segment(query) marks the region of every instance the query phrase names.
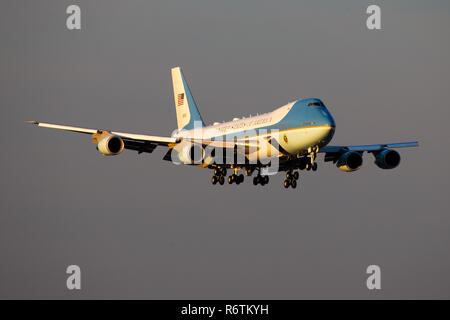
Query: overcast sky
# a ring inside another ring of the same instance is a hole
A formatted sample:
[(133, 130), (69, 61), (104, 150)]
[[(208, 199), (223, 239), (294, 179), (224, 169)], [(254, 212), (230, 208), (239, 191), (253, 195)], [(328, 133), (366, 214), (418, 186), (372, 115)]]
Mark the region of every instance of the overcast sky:
[[(2, 149), (0, 219), (0, 298), (106, 298), (193, 299), (410, 298), (450, 298), (450, 275), (449, 150), (450, 2), (445, 0), (417, 1), (272, 1), (143, 1), (115, 1), (3, 0), (0, 12), (0, 88)], [(338, 124), (332, 144), (364, 144), (420, 140), (420, 148), (401, 149), (402, 163), (396, 170), (381, 170), (374, 165), (372, 155), (366, 153), (362, 170), (347, 174), (319, 158), (319, 171), (301, 173), (299, 189), (283, 189), (283, 174), (271, 178), (269, 185), (254, 187), (248, 178), (242, 185), (211, 186), (211, 170), (171, 165), (161, 159), (167, 150), (158, 147), (152, 155), (126, 151), (116, 157), (104, 157), (96, 151), (88, 136), (36, 128), (22, 123), (26, 119), (156, 135), (169, 135), (177, 125), (169, 68), (181, 65), (206, 123), (210, 123), (273, 110), (297, 98), (318, 97), (324, 101)], [(66, 266), (78, 264), (82, 271), (82, 291), (76, 292), (66, 290)], [(373, 264), (382, 267), (382, 290), (377, 292), (366, 290), (366, 267)], [(66, 30), (66, 7), (74, 3), (82, 7), (81, 31)], [(380, 4), (382, 31), (371, 31), (366, 28), (366, 7), (371, 4)]]

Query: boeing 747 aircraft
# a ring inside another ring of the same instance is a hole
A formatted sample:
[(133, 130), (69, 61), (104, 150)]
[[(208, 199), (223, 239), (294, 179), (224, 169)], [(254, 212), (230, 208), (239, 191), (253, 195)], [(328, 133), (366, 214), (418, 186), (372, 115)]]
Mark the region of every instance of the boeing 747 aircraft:
[(269, 181), (269, 175), (279, 172), (285, 172), (284, 188), (296, 188), (300, 170), (317, 170), (316, 155), (324, 152), (324, 161), (334, 163), (341, 171), (350, 172), (360, 169), (362, 165), (364, 152), (372, 153), (376, 165), (382, 169), (394, 169), (400, 164), (400, 154), (393, 148), (417, 147), (419, 142), (408, 142), (368, 145), (354, 145), (328, 146), (337, 128), (334, 119), (322, 101), (316, 98), (301, 99), (287, 104), (269, 113), (240, 119), (235, 117), (232, 122), (215, 123), (210, 126), (206, 126), (199, 112), (191, 92), (180, 68), (176, 67), (172, 69), (173, 88), (178, 129), (169, 137), (154, 136), (97, 129), (92, 129), (30, 121), (26, 122), (43, 127), (87, 134), (91, 135), (99, 153), (108, 156), (118, 155), (125, 149), (134, 150), (140, 153), (152, 153), (157, 146), (169, 148), (163, 159), (178, 164), (199, 166), (213, 170), (212, 184), (224, 185), (228, 170), (232, 172), (227, 179), (228, 183), (238, 185), (244, 181), (244, 175), (251, 176), (254, 172), (253, 185), (266, 185)]

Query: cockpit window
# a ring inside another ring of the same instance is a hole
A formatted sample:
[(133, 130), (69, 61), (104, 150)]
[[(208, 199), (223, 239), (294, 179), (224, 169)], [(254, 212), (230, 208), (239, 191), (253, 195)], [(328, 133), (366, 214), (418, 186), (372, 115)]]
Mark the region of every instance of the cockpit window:
[(320, 102), (314, 101), (316, 102), (311, 102), (307, 105), (310, 106), (323, 106), (325, 105), (321, 102)]

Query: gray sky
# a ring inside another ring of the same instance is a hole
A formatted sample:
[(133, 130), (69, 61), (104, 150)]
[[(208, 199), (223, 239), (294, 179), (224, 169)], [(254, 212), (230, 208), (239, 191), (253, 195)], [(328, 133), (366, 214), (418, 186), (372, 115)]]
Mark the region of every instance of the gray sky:
[[(6, 0), (0, 11), (0, 90), (2, 147), (0, 237), (0, 298), (229, 298), (280, 299), (323, 298), (450, 298), (450, 236), (448, 146), (450, 51), (450, 3), (446, 0), (418, 1), (191, 1), (28, 1)], [(348, 174), (320, 160), (318, 172), (302, 172), (298, 190), (283, 190), (281, 174), (271, 179), (270, 185), (254, 187), (249, 180), (240, 185), (210, 186), (211, 171), (177, 166), (161, 160), (166, 150), (162, 147), (150, 155), (128, 151), (116, 157), (101, 157), (87, 136), (25, 126), (22, 120), (34, 120), (168, 136), (176, 125), (169, 68), (181, 65), (206, 123), (266, 112), (302, 96), (323, 98), (338, 124), (333, 144), (362, 144), (420, 140), (421, 148), (401, 150), (402, 163), (396, 170), (381, 170), (374, 165), (372, 155), (365, 155), (362, 170)], [(65, 268), (72, 263), (81, 266), (83, 289), (79, 292), (67, 291)], [(373, 292), (366, 290), (366, 266), (373, 264), (382, 266), (382, 291)], [(68, 31), (65, 26), (67, 5), (76, 3), (82, 10), (82, 31)], [(367, 5), (380, 4), (382, 12), (382, 31), (368, 31), (365, 25)]]

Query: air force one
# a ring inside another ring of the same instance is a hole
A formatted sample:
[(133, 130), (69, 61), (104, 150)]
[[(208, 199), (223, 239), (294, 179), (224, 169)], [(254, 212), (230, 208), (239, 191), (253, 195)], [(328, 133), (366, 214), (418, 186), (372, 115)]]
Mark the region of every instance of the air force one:
[(95, 129), (91, 129), (32, 121), (26, 121), (41, 127), (90, 134), (100, 153), (107, 156), (118, 155), (125, 149), (133, 150), (139, 153), (152, 153), (158, 145), (169, 148), (163, 159), (179, 164), (197, 166), (213, 170), (212, 184), (224, 185), (228, 170), (232, 172), (227, 179), (229, 184), (241, 184), (244, 180), (244, 175), (250, 177), (254, 172), (253, 185), (266, 185), (269, 181), (269, 175), (279, 172), (285, 172), (286, 178), (283, 184), (285, 188), (296, 188), (300, 170), (317, 170), (316, 155), (324, 152), (324, 162), (332, 161), (341, 171), (352, 172), (361, 168), (363, 161), (363, 152), (373, 153), (376, 165), (382, 169), (394, 169), (400, 164), (400, 154), (393, 148), (417, 147), (419, 142), (408, 142), (368, 145), (352, 145), (332, 146), (328, 145), (333, 137), (336, 127), (334, 119), (322, 101), (316, 98), (301, 99), (287, 104), (269, 113), (243, 118), (236, 118), (229, 122), (215, 123), (210, 126), (206, 126), (198, 110), (190, 89), (180, 68), (175, 66), (172, 70), (173, 89), (178, 128), (170, 137), (155, 136)]

